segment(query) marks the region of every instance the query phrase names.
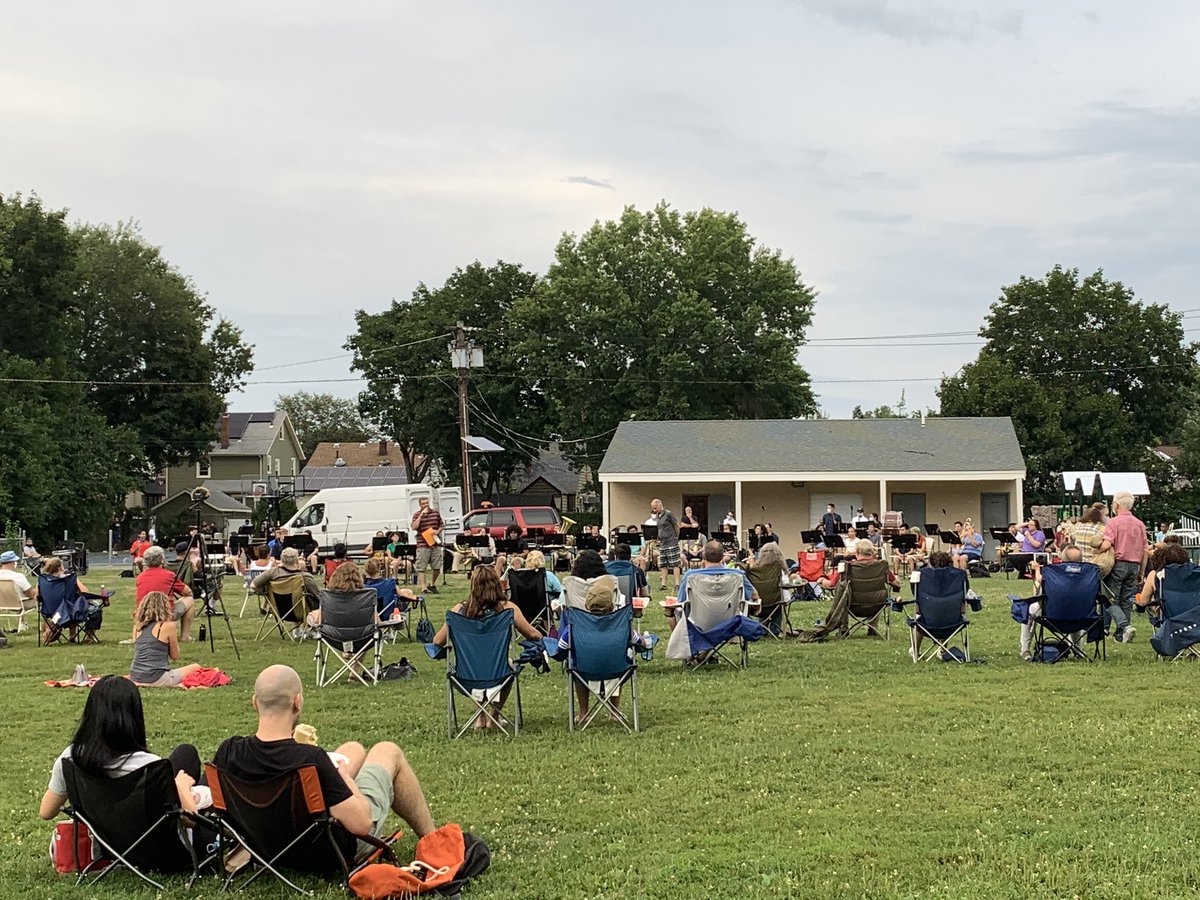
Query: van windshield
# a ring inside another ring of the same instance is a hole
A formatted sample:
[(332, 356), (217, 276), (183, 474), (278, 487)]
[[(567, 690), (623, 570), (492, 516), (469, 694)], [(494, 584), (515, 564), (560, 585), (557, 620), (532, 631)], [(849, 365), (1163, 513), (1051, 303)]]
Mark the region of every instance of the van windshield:
[(324, 520), (324, 513), (325, 505), (322, 503), (314, 503), (304, 508), (296, 518), (293, 523), (295, 527), (302, 528), (308, 528), (320, 526)]

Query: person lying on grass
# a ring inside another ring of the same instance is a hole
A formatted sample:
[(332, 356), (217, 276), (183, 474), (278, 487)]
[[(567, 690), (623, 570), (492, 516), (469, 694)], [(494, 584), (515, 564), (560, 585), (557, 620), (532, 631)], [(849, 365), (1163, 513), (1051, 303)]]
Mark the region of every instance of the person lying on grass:
[[(500, 579), (493, 568), (486, 566), (478, 566), (471, 573), (469, 596), (466, 601), (455, 605), (451, 611), (472, 619), (484, 619), (511, 609), (516, 629), (525, 638), (536, 641), (543, 637), (542, 632), (529, 623), (518, 607), (506, 598)], [(511, 689), (511, 683), (507, 687), (473, 691), (477, 700), (485, 700), (491, 704), (493, 717), (503, 723), (500, 713)], [(449, 627), (444, 624), (434, 637), (432, 643), (440, 647), (447, 646)], [(481, 715), (476, 720), (474, 728), (483, 729), (498, 727), (489, 717)]]
[(156, 591), (146, 594), (136, 612), (133, 633), (134, 655), (130, 670), (130, 679), (142, 687), (179, 687), (186, 677), (202, 667), (198, 664), (188, 664), (172, 670), (170, 664), (180, 658), (177, 626), (173, 616), (169, 595)]

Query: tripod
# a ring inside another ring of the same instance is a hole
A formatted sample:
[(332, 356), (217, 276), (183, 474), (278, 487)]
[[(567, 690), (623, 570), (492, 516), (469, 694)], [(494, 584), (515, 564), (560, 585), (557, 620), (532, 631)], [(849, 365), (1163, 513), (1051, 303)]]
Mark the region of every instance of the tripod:
[(191, 565), (191, 554), (193, 546), (197, 546), (199, 551), (200, 565), (199, 571), (193, 574), (194, 596), (204, 602), (204, 610), (207, 621), (207, 633), (210, 646), (210, 653), (215, 653), (215, 631), (212, 626), (212, 619), (216, 616), (225, 621), (236, 657), (240, 660), (240, 653), (228, 614), (223, 601), (222, 590), (223, 575), (214, 575), (210, 585), (209, 562), (204, 536), (200, 531), (200, 503), (195, 503), (189, 511), (196, 513), (196, 531), (189, 539), (188, 546), (181, 559), (175, 577), (180, 580), (185, 567)]

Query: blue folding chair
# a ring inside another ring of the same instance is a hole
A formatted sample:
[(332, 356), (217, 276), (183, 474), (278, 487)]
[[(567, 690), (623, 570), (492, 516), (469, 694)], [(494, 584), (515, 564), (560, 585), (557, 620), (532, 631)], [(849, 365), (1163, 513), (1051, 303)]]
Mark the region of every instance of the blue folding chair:
[[(967, 601), (968, 583), (967, 571), (951, 567), (941, 568), (926, 567), (920, 570), (920, 579), (916, 584), (914, 600), (917, 616), (907, 618), (912, 642), (912, 657), (915, 663), (932, 659), (936, 656), (964, 663), (970, 661), (969, 640), (967, 632), (969, 622), (963, 614), (963, 604)], [(953, 651), (952, 645), (959, 634), (962, 635), (961, 655)], [(923, 650), (918, 650), (918, 635), (932, 642)]]
[[(766, 628), (748, 616), (748, 603), (743, 594), (743, 574), (739, 573), (700, 574), (705, 570), (697, 570), (695, 574), (689, 574), (685, 582), (685, 600), (677, 615), (683, 615), (668, 640), (667, 658), (682, 660), (687, 671), (696, 671), (707, 663), (726, 663), (736, 669), (748, 668), (749, 644), (766, 636)], [(732, 658), (723, 652), (730, 643), (737, 647), (738, 655)]]
[[(1094, 645), (1090, 660), (1106, 659), (1105, 635), (1102, 616), (1101, 576), (1099, 568), (1090, 562), (1061, 562), (1041, 568), (1043, 596), (1031, 599), (1031, 603), (1040, 603), (1040, 612), (1032, 616), (1034, 625), (1034, 659), (1054, 662), (1070, 657), (1086, 660), (1090, 657), (1073, 637), (1082, 631), (1086, 642)], [(1044, 652), (1051, 647), (1055, 649), (1056, 655)]]
[[(510, 609), (496, 615), (475, 619), (450, 611), (446, 615), (448, 630), (448, 734), (452, 739), (460, 737), (482, 716), (506, 734), (510, 733), (504, 718), (492, 710), (492, 700), (505, 696), (511, 687), (515, 696), (515, 711), (511, 726), (511, 735), (518, 735), (522, 722), (519, 676), (520, 669), (510, 661), (509, 651), (513, 636), (514, 616)], [(459, 694), (469, 699), (476, 709), (460, 729), (455, 699)]]
[(45, 627), (39, 630), (39, 645), (46, 646), (62, 641), (65, 634), (68, 643), (99, 643), (95, 633), (99, 629), (102, 619), (103, 598), (99, 595), (85, 594), (79, 590), (75, 572), (56, 576), (38, 575), (39, 611)]
[(1158, 607), (1160, 615), (1155, 623), (1157, 629), (1149, 641), (1160, 658), (1175, 661), (1187, 658), (1200, 658), (1200, 566), (1190, 563), (1167, 565), (1156, 579), (1154, 605)]
[[(633, 650), (632, 603), (608, 614), (597, 615), (578, 609), (563, 609), (563, 618), (567, 653), (566, 657), (569, 730), (576, 728), (576, 683), (585, 689), (598, 703), (589, 703), (589, 710), (578, 726), (580, 730), (585, 729), (602, 709), (606, 710), (630, 732), (639, 731), (639, 717), (636, 656)], [(616, 702), (621, 689), (627, 682), (630, 686), (632, 718), (622, 712)]]

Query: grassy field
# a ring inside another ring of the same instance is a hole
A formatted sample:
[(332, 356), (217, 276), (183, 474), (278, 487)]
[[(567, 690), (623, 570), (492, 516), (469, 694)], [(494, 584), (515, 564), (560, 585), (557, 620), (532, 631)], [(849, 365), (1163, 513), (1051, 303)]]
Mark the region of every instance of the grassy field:
[[(222, 667), (236, 682), (218, 691), (144, 691), (151, 749), (163, 753), (185, 739), (209, 756), (226, 735), (254, 731), (250, 698), (254, 677), (267, 663), (284, 662), (297, 667), (308, 686), (304, 719), (318, 727), (323, 744), (391, 739), (403, 745), (426, 789), (436, 820), (454, 820), (485, 838), (493, 852), (493, 867), (469, 892), (474, 898), (761, 897), (1179, 897), (1197, 893), (1198, 717), (1195, 667), (1155, 662), (1141, 617), (1137, 643), (1110, 647), (1107, 663), (1042, 666), (1021, 663), (1005, 593), (1029, 590), (1029, 582), (977, 581), (987, 606), (972, 616), (972, 650), (981, 665), (911, 664), (903, 626), (887, 642), (864, 638), (821, 646), (765, 641), (753, 646), (749, 671), (715, 669), (688, 675), (659, 657), (641, 668), (643, 733), (631, 737), (606, 721), (582, 734), (568, 734), (562, 673), (522, 676), (526, 728), (516, 741), (485, 732), (451, 743), (445, 736), (445, 669), (410, 644), (395, 645), (417, 663), (419, 678), (369, 688), (342, 685), (316, 690), (312, 644), (252, 643), (258, 619), (233, 620), (243, 658), (237, 660), (222, 625), (214, 657), (205, 644), (185, 648), (186, 660)], [(35, 816), (53, 759), (68, 741), (86, 696), (84, 690), (43, 688), (46, 678), (67, 678), (80, 661), (94, 674), (127, 671), (130, 648), (119, 646), (130, 610), (132, 582), (93, 571), (87, 582), (119, 589), (99, 646), (38, 648), (31, 632), (0, 653), (0, 822), (4, 831), (0, 854), (6, 897), (150, 896), (124, 873), (85, 893), (51, 871), (47, 856), (50, 827)], [(433, 605), (435, 621), (466, 584), (458, 575)], [(826, 607), (815, 603), (796, 607), (796, 624), (810, 624)], [(193, 890), (195, 897), (217, 894), (212, 879)], [(251, 896), (279, 895), (266, 881)], [(241, 590), (228, 598), (234, 614), (241, 603)]]

